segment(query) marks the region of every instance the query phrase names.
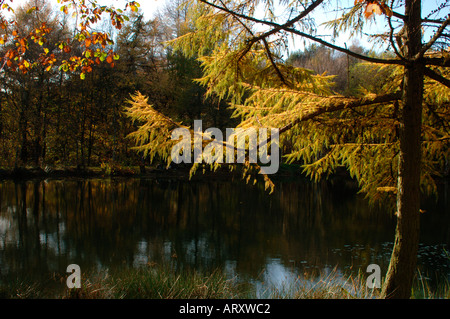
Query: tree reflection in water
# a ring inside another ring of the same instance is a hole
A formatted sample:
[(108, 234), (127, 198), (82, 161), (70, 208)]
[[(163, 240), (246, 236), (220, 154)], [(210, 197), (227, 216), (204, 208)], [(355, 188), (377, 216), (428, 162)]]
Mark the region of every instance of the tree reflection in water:
[[(353, 271), (364, 271), (369, 264), (378, 263), (384, 272), (388, 264), (394, 236), (395, 219), (392, 213), (381, 208), (370, 208), (365, 200), (342, 182), (333, 183), (329, 182), (315, 183), (300, 179), (293, 182), (278, 182), (275, 192), (270, 195), (259, 185), (248, 185), (240, 181), (187, 181), (144, 179), (118, 179), (6, 181), (0, 183), (0, 275), (42, 278), (54, 272), (64, 273), (67, 265), (74, 263), (85, 269), (99, 270), (117, 267), (135, 267), (155, 262), (169, 262), (179, 269), (189, 267), (205, 270), (222, 267), (230, 276), (253, 281), (276, 282), (295, 277), (307, 271), (337, 268), (340, 272)], [(450, 241), (449, 225), (447, 188), (438, 204), (432, 202), (424, 204), (428, 211), (423, 217), (423, 243), (419, 261), (423, 271), (448, 276), (450, 265), (444, 249)]]

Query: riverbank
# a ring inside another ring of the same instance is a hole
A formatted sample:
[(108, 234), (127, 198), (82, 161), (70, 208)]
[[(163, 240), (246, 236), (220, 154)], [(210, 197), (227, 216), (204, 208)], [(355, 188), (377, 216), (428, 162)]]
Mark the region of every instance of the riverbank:
[[(23, 180), (39, 178), (79, 178), (124, 177), (161, 178), (172, 178), (188, 180), (192, 180), (208, 178), (215, 179), (224, 179), (237, 178), (242, 179), (243, 175), (243, 168), (239, 165), (234, 165), (233, 170), (225, 164), (213, 171), (208, 164), (198, 168), (193, 175), (190, 174), (191, 166), (187, 165), (172, 165), (168, 168), (162, 165), (140, 167), (138, 166), (125, 166), (110, 164), (104, 164), (99, 167), (79, 167), (74, 166), (64, 167), (59, 166), (33, 167), (0, 168), (0, 180)], [(281, 164), (277, 173), (269, 176), (274, 180), (283, 179), (302, 178), (309, 179), (303, 172), (301, 165), (295, 164)], [(335, 170), (334, 174), (327, 177), (327, 179), (338, 181), (345, 181), (347, 185), (353, 188), (357, 188), (357, 182), (351, 178), (348, 172), (343, 166)], [(450, 175), (445, 176), (435, 176), (437, 183), (450, 180)], [(263, 177), (255, 171), (251, 174), (255, 177)]]
[[(206, 274), (201, 272), (192, 270), (176, 271), (165, 265), (150, 264), (146, 267), (127, 269), (100, 274), (91, 274), (82, 279), (81, 288), (75, 289), (64, 288), (66, 279), (62, 274), (54, 274), (46, 281), (28, 283), (23, 280), (12, 280), (0, 283), (0, 299), (375, 299), (379, 298), (380, 289), (369, 289), (366, 285), (366, 279), (361, 275), (356, 276), (352, 275), (346, 276), (334, 271), (326, 275), (306, 274), (301, 278), (282, 287), (268, 287), (262, 291), (258, 291), (255, 286), (248, 283), (240, 283), (235, 279), (227, 279), (225, 275), (218, 270)], [(411, 299), (450, 299), (450, 283), (443, 283), (437, 290), (432, 290), (421, 277), (417, 277), (411, 295)]]
[[(209, 178), (215, 179), (228, 178), (242, 178), (243, 172), (240, 166), (236, 165), (232, 171), (226, 164), (213, 171), (208, 165), (197, 168), (196, 173), (191, 176), (190, 173), (191, 166), (185, 165), (172, 165), (168, 168), (162, 165), (141, 167), (137, 166), (125, 166), (106, 164), (99, 167), (67, 167), (47, 166), (43, 168), (35, 167), (0, 168), (0, 179), (12, 179), (19, 180), (39, 178), (69, 178), (73, 177), (78, 178), (113, 177), (143, 177), (188, 179)], [(292, 165), (282, 164), (278, 172), (269, 176), (274, 179), (296, 177), (305, 177), (299, 165)], [(344, 169), (339, 171), (334, 175), (337, 177), (348, 177), (347, 173)], [(254, 171), (254, 176), (261, 177), (261, 175)]]

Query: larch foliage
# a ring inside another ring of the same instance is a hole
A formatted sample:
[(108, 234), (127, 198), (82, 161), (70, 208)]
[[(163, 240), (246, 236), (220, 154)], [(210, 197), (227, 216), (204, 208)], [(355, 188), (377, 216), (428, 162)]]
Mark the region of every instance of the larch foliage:
[[(361, 191), (374, 201), (396, 194), (398, 178), (400, 107), (404, 67), (397, 58), (386, 60), (387, 64), (366, 62), (387, 76), (382, 92), (361, 91), (357, 97), (344, 96), (333, 91), (333, 76), (325, 74), (315, 75), (311, 70), (295, 67), (287, 63), (283, 57), (289, 38), (289, 31), (315, 35), (314, 22), (305, 14), (303, 18), (301, 13), (318, 4), (330, 1), (280, 1), (287, 9), (279, 14), (277, 5), (272, 1), (247, 0), (238, 2), (229, 0), (200, 1), (190, 0), (184, 4), (189, 10), (190, 17), (189, 32), (166, 44), (190, 57), (195, 57), (202, 63), (203, 77), (196, 80), (207, 88), (207, 94), (228, 100), (234, 116), (240, 119), (240, 128), (280, 128), (281, 144), (289, 142), (289, 152), (282, 155), (288, 163), (298, 162), (302, 164), (305, 173), (315, 180), (333, 173), (338, 167), (345, 167), (353, 178), (358, 181)], [(449, 152), (450, 88), (429, 78), (425, 85), (425, 104), (423, 122), (423, 149), (422, 190), (433, 193), (436, 186), (433, 178), (448, 165)], [(353, 34), (359, 33), (374, 15), (384, 15), (390, 19), (393, 13), (385, 1), (355, 1), (355, 5), (338, 18), (326, 24), (337, 34), (351, 30)], [(170, 139), (170, 128), (174, 127), (174, 122), (156, 116), (148, 119), (141, 117), (152, 108), (147, 106), (128, 114), (134, 119), (142, 119), (145, 123), (133, 135), (144, 152), (160, 152), (157, 148), (171, 145), (162, 141), (161, 133)], [(278, 17), (295, 16), (294, 12), (302, 18), (286, 25), (277, 22)], [(448, 78), (448, 68), (433, 66), (434, 71)], [(439, 51), (426, 54), (441, 57), (448, 53)], [(369, 2), (379, 6), (367, 7)]]

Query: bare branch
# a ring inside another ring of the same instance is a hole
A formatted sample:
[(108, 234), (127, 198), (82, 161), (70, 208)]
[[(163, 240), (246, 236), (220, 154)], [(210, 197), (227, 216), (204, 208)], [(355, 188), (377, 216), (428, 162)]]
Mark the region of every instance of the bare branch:
[(417, 60), (423, 57), (427, 50), (429, 50), (432, 46), (442, 35), (447, 26), (450, 24), (450, 14), (449, 14), (446, 19), (439, 28), (429, 42), (424, 45), (420, 51), (414, 58), (414, 60)]
[[(393, 28), (391, 17), (388, 16), (388, 22), (390, 29), (389, 38), (391, 45), (393, 48), (395, 53), (401, 60), (405, 60), (404, 56), (399, 52), (396, 45), (393, 37), (394, 31), (394, 26)], [(400, 47), (399, 49), (401, 49)]]
[(257, 23), (273, 27), (273, 29), (264, 33), (257, 37), (248, 40), (248, 42), (253, 43), (276, 33), (282, 30), (301, 36), (321, 44), (335, 50), (349, 55), (364, 61), (381, 64), (386, 64), (405, 65), (406, 63), (398, 59), (382, 59), (369, 57), (332, 44), (317, 37), (304, 33), (293, 28), (291, 28), (292, 25), (300, 20), (308, 14), (318, 5), (324, 1), (316, 1), (298, 16), (295, 18), (283, 24), (279, 24), (274, 22), (258, 19), (253, 17), (238, 13), (205, 0), (198, 0), (217, 9), (228, 13), (234, 16)]
[(434, 58), (432, 57), (424, 57), (423, 56), (422, 61), (424, 61), (425, 65), (432, 65), (437, 66), (450, 67), (450, 59), (449, 59), (445, 57)]
[(428, 77), (450, 88), (450, 80), (437, 73), (431, 69), (427, 68), (424, 68), (424, 74)]
[(431, 19), (425, 18), (427, 19), (422, 19), (422, 22), (429, 23), (441, 24), (446, 21), (442, 19)]
[(289, 86), (279, 68), (273, 58), (271, 51), (266, 39), (265, 38), (261, 41), (263, 41), (267, 55), (278, 76), (283, 84), (287, 86)]
[(374, 58), (356, 53), (348, 49), (343, 48), (330, 43), (319, 38), (315, 37), (303, 32), (293, 29), (288, 28), (284, 30), (293, 33), (306, 38), (330, 48), (356, 58), (362, 60), (373, 63), (382, 64), (401, 65), (405, 65), (407, 62), (397, 59), (388, 59)]
[[(281, 81), (284, 85), (288, 86), (288, 84), (285, 79), (280, 70), (276, 64), (274, 60), (267, 41), (265, 37), (262, 39), (268, 57), (277, 74)], [(246, 29), (248, 33), (254, 36), (253, 32), (251, 30), (235, 13), (230, 10), (229, 9), (230, 12), (239, 23)], [(240, 57), (239, 60), (243, 58), (244, 55), (248, 53), (248, 52), (251, 48), (253, 44), (254, 43), (249, 43), (248, 47), (247, 48)], [(220, 1), (220, 2), (224, 8), (226, 8), (226, 4), (221, 0)]]

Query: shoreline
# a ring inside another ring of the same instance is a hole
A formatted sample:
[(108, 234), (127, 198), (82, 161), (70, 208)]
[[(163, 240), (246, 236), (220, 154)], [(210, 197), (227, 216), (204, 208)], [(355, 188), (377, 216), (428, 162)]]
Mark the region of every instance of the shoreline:
[[(24, 168), (8, 169), (0, 168), (0, 181), (9, 181), (20, 182), (33, 180), (60, 179), (122, 179), (133, 178), (167, 180), (173, 180), (189, 182), (199, 182), (207, 180), (212, 181), (241, 181), (246, 182), (241, 169), (237, 167), (231, 171), (229, 167), (223, 166), (214, 171), (209, 166), (205, 165), (204, 170), (200, 166), (194, 174), (190, 175), (190, 166), (184, 166), (168, 168), (162, 167), (146, 166), (144, 170), (137, 166), (129, 167), (116, 167), (112, 168), (92, 167), (85, 168), (69, 167), (61, 167), (48, 169), (36, 168)], [(285, 164), (280, 167), (279, 172), (269, 176), (272, 182), (289, 182), (301, 180), (315, 182), (303, 173), (299, 165), (289, 165)], [(355, 192), (359, 191), (357, 181), (350, 177), (349, 173), (343, 168), (331, 176), (324, 177), (322, 181), (336, 185), (337, 184)], [(262, 174), (252, 173), (252, 179), (247, 183), (253, 183), (253, 179), (257, 179), (259, 183), (265, 183), (264, 178)]]
[[(211, 178), (215, 179), (230, 178), (242, 178), (242, 172), (239, 168), (231, 171), (225, 166), (221, 167), (215, 171), (206, 166), (198, 168), (196, 172), (190, 177), (190, 166), (177, 166), (168, 168), (157, 166), (145, 166), (145, 168), (137, 166), (125, 167), (87, 167), (83, 168), (77, 167), (46, 167), (45, 169), (38, 167), (0, 168), (0, 180), (24, 180), (40, 178), (108, 178), (112, 177), (147, 178), (174, 178), (185, 179)], [(294, 177), (297, 178), (307, 178), (302, 172), (300, 167), (296, 165), (283, 165), (279, 172), (269, 176), (274, 179)], [(257, 174), (251, 174), (256, 177), (263, 175)], [(345, 176), (342, 173), (338, 175)]]
[[(10, 180), (15, 181), (24, 181), (36, 179), (93, 178), (144, 178), (167, 179), (173, 179), (189, 181), (199, 181), (207, 179), (216, 180), (244, 180), (242, 172), (238, 165), (235, 169), (231, 170), (227, 167), (223, 166), (214, 171), (206, 165), (198, 168), (194, 174), (190, 176), (190, 166), (178, 166), (167, 168), (159, 166), (145, 166), (145, 168), (137, 166), (129, 166), (87, 167), (83, 168), (71, 166), (65, 167), (46, 167), (45, 169), (38, 167), (0, 168), (0, 181)], [(307, 180), (315, 182), (302, 172), (300, 164), (282, 164), (278, 173), (269, 176), (272, 181), (289, 181), (301, 179)], [(357, 191), (359, 189), (358, 182), (350, 176), (349, 172), (343, 166), (335, 171), (333, 175), (325, 176), (322, 181), (344, 183), (349, 187)], [(450, 180), (450, 175), (444, 176), (435, 176), (435, 181), (437, 185), (447, 184)], [(263, 175), (253, 173), (252, 176), (263, 182)]]

